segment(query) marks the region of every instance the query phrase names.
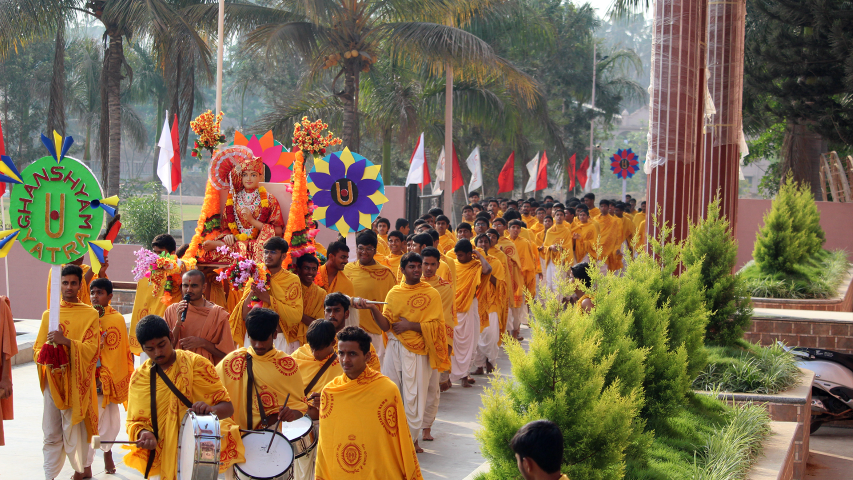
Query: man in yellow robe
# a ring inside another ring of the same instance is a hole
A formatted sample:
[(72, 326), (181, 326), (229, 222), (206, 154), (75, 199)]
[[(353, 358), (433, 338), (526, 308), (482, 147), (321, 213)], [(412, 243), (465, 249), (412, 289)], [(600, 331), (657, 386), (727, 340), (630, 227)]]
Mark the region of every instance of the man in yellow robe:
[(556, 284), (557, 266), (566, 264), (570, 267), (574, 262), (574, 255), (572, 238), (573, 234), (571, 224), (565, 221), (565, 215), (564, 210), (554, 210), (554, 225), (549, 228), (543, 239), (543, 250), (545, 254), (545, 260), (546, 266), (545, 279), (546, 283), (550, 289), (554, 289)]
[[(392, 380), (400, 389), (411, 434), (417, 452), (422, 451), (418, 445), (425, 410), (430, 398), (438, 394), (439, 372), (449, 367), (449, 362), (442, 304), (440, 294), (429, 284), (421, 281), (422, 269), (422, 257), (417, 253), (409, 252), (400, 260), (405, 282), (392, 288), (387, 295), (381, 317), (373, 316), (376, 322), (389, 338), (382, 366), (382, 372)], [(371, 309), (378, 309), (376, 305), (371, 305)], [(363, 301), (355, 300), (356, 304)]]
[(450, 225), (450, 221), (448, 217), (444, 215), (439, 215), (436, 220), (436, 231), (438, 232), (439, 236), (438, 244), (435, 246), (442, 252), (440, 253), (445, 254), (455, 246), (456, 238), (449, 230)]
[(594, 219), (600, 226), (600, 235), (599, 240), (602, 250), (601, 257), (606, 262), (607, 268), (611, 272), (620, 270), (622, 266), (622, 260), (620, 248), (623, 241), (623, 227), (622, 222), (610, 213), (610, 202), (605, 199), (600, 201), (600, 215)]
[[(356, 238), (357, 250), (357, 261), (346, 265), (344, 272), (353, 284), (355, 288), (355, 296), (368, 300), (384, 302), (388, 292), (396, 285), (396, 275), (387, 267), (376, 262), (373, 257), (377, 243), (376, 235), (369, 229), (360, 233)], [(383, 332), (374, 321), (368, 310), (360, 310), (359, 315), (359, 325), (370, 335), (381, 363), (385, 350), (385, 342)]]
[[(300, 419), (307, 410), (307, 404), (303, 401), (304, 395), (302, 378), (297, 362), (288, 355), (274, 347), (274, 339), (277, 334), (278, 316), (274, 311), (257, 307), (247, 314), (246, 325), (250, 346), (240, 348), (228, 354), (215, 368), (232, 402), (234, 412), (232, 417), (221, 419), (220, 473), (225, 472), (235, 464), (245, 463), (245, 450), (240, 430), (253, 430), (273, 427), (277, 420), (288, 422)], [(300, 471), (310, 467), (299, 458), (295, 463), (300, 463)], [(246, 398), (251, 398), (251, 406)]]
[[(496, 288), (497, 294), (494, 300), (494, 304), (499, 309), (497, 310), (500, 329), (500, 337), (506, 331), (510, 314), (509, 299), (509, 288), (506, 275), (509, 270), (509, 258), (497, 247), (500, 237), (496, 229), (489, 229), (486, 233), (491, 241), (488, 251), (488, 255), (495, 257), (501, 266), (502, 274), (501, 280), (497, 282)], [(522, 342), (523, 338), (520, 335), (516, 335), (516, 339)], [(498, 346), (502, 343), (499, 339)], [(494, 265), (491, 261), (490, 264)]]
[(583, 204), (587, 207), (590, 219), (594, 219), (600, 215), (600, 210), (595, 207), (595, 194), (590, 192), (586, 194), (583, 198)]
[(327, 259), (326, 263), (318, 268), (317, 276), (315, 282), (328, 293), (340, 292), (349, 296), (354, 296), (354, 287), (352, 283), (344, 273), (344, 268), (348, 262), (349, 248), (343, 241), (336, 241), (329, 244)]
[(460, 239), (454, 249), (456, 256), (456, 268), (458, 275), (457, 287), (455, 291), (455, 301), (458, 323), (454, 330), (454, 346), (451, 358), (451, 381), (459, 380), (462, 387), (470, 387), (473, 382), (469, 376), (470, 370), (479, 338), (480, 328), (480, 300), (477, 296), (486, 290), (481, 288), (484, 278), (487, 283), (492, 271), (492, 267), (482, 254), (474, 249), (472, 243), (466, 239)]
[[(420, 254), (425, 248), (431, 247), (435, 247), (438, 241), (438, 231), (430, 229), (423, 233), (415, 236), (412, 240), (412, 247), (411, 252)], [(450, 255), (441, 254), (441, 260), (437, 274), (441, 277), (451, 282), (451, 286), (455, 289), (456, 283), (455, 263), (451, 260)], [(448, 251), (448, 254), (453, 253)]]
[[(178, 439), (181, 423), (185, 413), (189, 409), (200, 415), (214, 414), (222, 420), (235, 414), (229, 395), (212, 364), (205, 358), (189, 351), (174, 349), (169, 328), (164, 319), (155, 315), (149, 315), (140, 320), (136, 329), (136, 336), (148, 358), (133, 374), (130, 384), (126, 428), (130, 440), (137, 444), (124, 447), (130, 450), (122, 459), (126, 465), (142, 473), (146, 473), (150, 454), (154, 456), (149, 475), (159, 475), (159, 480), (176, 480), (178, 464)], [(162, 379), (164, 374), (189, 403), (179, 398)], [(156, 377), (155, 388), (151, 389), (152, 375)], [(152, 413), (152, 399), (156, 408)]]
[[(531, 210), (531, 205), (529, 201), (526, 200), (521, 203), (520, 212), (521, 216), (521, 220), (526, 224), (528, 229), (534, 231), (534, 233), (538, 233), (539, 230), (533, 228), (539, 223), (535, 215), (534, 216), (535, 211)], [(544, 214), (544, 208), (543, 211)]]
[(573, 227), (573, 232), (575, 258), (577, 263), (586, 263), (599, 258), (598, 249), (600, 248), (599, 244), (600, 228), (598, 223), (591, 220), (589, 216), (589, 211), (585, 205), (579, 205), (576, 209), (577, 226)]
[(395, 479), (422, 480), (419, 464), (414, 449), (405, 412), (405, 407), (399, 390), (392, 380), (367, 366), (370, 349), (371, 339), (364, 331), (356, 327), (347, 327), (337, 334), (339, 359), (344, 373), (325, 386), (319, 399), (319, 437), (317, 449), (316, 480), (377, 479)]
[(300, 280), (302, 289), (303, 311), (301, 322), (298, 326), (296, 336), (301, 347), (306, 343), (306, 333), (308, 328), (315, 320), (323, 318), (323, 302), (326, 296), (326, 291), (313, 282), (316, 278), (319, 267), (319, 262), (315, 256), (311, 254), (304, 254), (296, 259), (296, 273)]
[[(99, 365), (96, 369), (96, 381), (98, 397), (98, 424), (100, 439), (106, 441), (115, 441), (121, 429), (119, 405), (126, 406), (131, 375), (134, 371), (133, 356), (129, 348), (127, 329), (124, 316), (110, 306), (113, 293), (112, 281), (104, 278), (97, 278), (90, 285), (90, 299), (92, 304), (102, 307), (104, 313), (100, 319), (100, 338), (101, 346), (99, 358)], [(116, 470), (111, 450), (112, 444), (102, 443), (100, 448), (104, 453), (105, 469), (107, 473), (114, 474)], [(88, 462), (91, 466), (96, 449), (90, 449)]]
[[(625, 211), (628, 207), (626, 203), (622, 202), (616, 202), (613, 206), (615, 217), (620, 219), (622, 221), (623, 231), (623, 244), (621, 248), (623, 253), (628, 252), (633, 254), (634, 248), (634, 239), (636, 227)], [(623, 267), (626, 266), (623, 255)]]
[[(453, 337), (454, 328), (458, 325), (455, 308), (455, 295), (450, 282), (437, 275), (437, 271), (441, 256), (439, 250), (433, 247), (426, 247), (421, 253), (423, 261), (422, 274), (422, 280), (432, 286), (440, 295), (442, 302), (443, 315), (445, 323), (445, 334), (447, 341), (448, 355), (452, 355)], [(450, 366), (439, 372), (439, 390), (429, 397), (425, 412), (422, 430), (422, 439), (426, 441), (432, 441), (431, 428), (437, 413), (441, 392), (445, 391), (451, 387), (450, 376)]]
[[(520, 265), (522, 272), (524, 283), (524, 290), (535, 297), (537, 281), (542, 278), (542, 273), (541, 264), (538, 260), (538, 249), (532, 242), (520, 236), (523, 229), (521, 220), (514, 219), (509, 222), (509, 238), (515, 246), (520, 258)], [(523, 301), (521, 306), (513, 309), (510, 316), (511, 324), (508, 328), (514, 338), (518, 338), (520, 334), (520, 328), (521, 324), (526, 322), (529, 312), (526, 301)]]
[(390, 253), (390, 248), (388, 244), (388, 232), (390, 228), (390, 221), (382, 217), (378, 217), (374, 225), (374, 233), (376, 233), (377, 239), (377, 248), (375, 257), (376, 261), (386, 265), (386, 258)]
[[(94, 276), (94, 273), (89, 265), (85, 265), (83, 262), (84, 257), (83, 256), (67, 264), (80, 266), (83, 270), (84, 274), (83, 279), (79, 293), (78, 303), (84, 303), (91, 306), (89, 295), (89, 285)], [(47, 293), (47, 308), (50, 309), (51, 279), (51, 270), (48, 270)], [(102, 265), (97, 278), (108, 278), (106, 271), (109, 265), (108, 260), (102, 264)]]
[(399, 269), (400, 260), (405, 252), (404, 249), (406, 238), (400, 231), (393, 231), (388, 234), (388, 241), (390, 253), (386, 258), (386, 264), (395, 274), (395, 280), (399, 283), (402, 279), (402, 275)]
[[(231, 333), (228, 313), (225, 309), (206, 299), (203, 294), (205, 289), (206, 277), (200, 270), (190, 270), (183, 275), (181, 287), (184, 298), (189, 297), (189, 300), (182, 300), (178, 303), (168, 306), (163, 317), (171, 329), (176, 347), (185, 350), (189, 350), (206, 358), (214, 364), (218, 363), (228, 353), (236, 349)], [(184, 310), (186, 313), (183, 321), (182, 319)]]
[(44, 444), (43, 449), (45, 478), (55, 479), (62, 469), (66, 456), (75, 472), (73, 479), (91, 478), (88, 443), (93, 435), (98, 434), (98, 414), (95, 375), (100, 344), (100, 325), (98, 312), (89, 305), (78, 302), (78, 292), (83, 280), (83, 271), (78, 265), (67, 265), (61, 269), (61, 298), (58, 315), (59, 330), (49, 331), (51, 310), (43, 312), (40, 329), (33, 347), (33, 359), (37, 362), (42, 348), (49, 342), (65, 352), (69, 362), (58, 368), (45, 365), (37, 365), (40, 387), (43, 393), (43, 422)]
[(263, 256), (265, 266), (270, 275), (270, 281), (266, 286), (266, 290), (262, 291), (250, 281), (244, 289), (243, 295), (239, 304), (232, 312), (229, 319), (232, 337), (236, 345), (246, 345), (248, 341), (245, 328), (245, 318), (251, 308), (251, 304), (255, 298), (261, 302), (263, 307), (272, 309), (279, 314), (279, 332), (284, 334), (276, 337), (276, 348), (290, 354), (300, 346), (298, 339), (298, 332), (302, 319), (303, 311), (301, 283), (298, 276), (281, 267), (289, 247), (286, 241), (280, 237), (274, 237), (265, 242)]
[(486, 259), (492, 269), (488, 279), (482, 282), (480, 295), (478, 295), (480, 320), (480, 332), (474, 357), (473, 365), (477, 369), (472, 373), (476, 375), (489, 374), (493, 371), (499, 350), (501, 330), (499, 312), (506, 303), (505, 273), (502, 265), (498, 258), (490, 254), (492, 242), (487, 233), (477, 236), (475, 240), (478, 252)]
[[(135, 335), (135, 328), (138, 321), (148, 315), (155, 315), (162, 316), (169, 305), (180, 302), (181, 298), (177, 295), (173, 296), (170, 301), (163, 303), (165, 281), (158, 286), (153, 285), (149, 278), (142, 278), (137, 283), (129, 330), (129, 340), (132, 353), (139, 357), (139, 362), (144, 362), (147, 358), (141, 357), (142, 349)], [(153, 239), (151, 251), (159, 256), (163, 252), (174, 254), (176, 250), (176, 243), (173, 237), (167, 234), (160, 234)]]
[(509, 238), (506, 233), (507, 229), (507, 223), (503, 218), (494, 222), (494, 228), (499, 234), (499, 238), (497, 247), (507, 256), (509, 270), (506, 274), (507, 278), (510, 317), (513, 318), (512, 322), (515, 322), (514, 318), (525, 318), (522, 309), (525, 301), (524, 292), (525, 286), (525, 281), (521, 259), (521, 255), (517, 247)]
[(647, 215), (645, 209), (646, 202), (644, 200), (641, 204), (641, 210), (634, 214), (633, 219), (635, 226), (639, 227), (639, 224), (647, 219)]

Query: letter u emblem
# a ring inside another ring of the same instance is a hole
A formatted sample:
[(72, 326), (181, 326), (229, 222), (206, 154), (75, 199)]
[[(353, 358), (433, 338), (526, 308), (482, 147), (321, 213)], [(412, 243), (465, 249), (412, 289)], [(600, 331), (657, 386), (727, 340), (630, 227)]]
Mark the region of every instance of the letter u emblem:
[(347, 184), (346, 188), (342, 190), (340, 181), (335, 184), (336, 191), (340, 206), (347, 206), (353, 203), (354, 199), (354, 194), (353, 185), (351, 180), (346, 180)]
[(56, 239), (61, 237), (64, 232), (64, 222), (65, 216), (64, 212), (65, 206), (65, 193), (60, 194), (59, 216), (58, 223), (59, 221), (58, 231), (54, 232), (51, 227), (51, 193), (46, 193), (45, 208), (45, 230), (47, 235), (51, 238)]

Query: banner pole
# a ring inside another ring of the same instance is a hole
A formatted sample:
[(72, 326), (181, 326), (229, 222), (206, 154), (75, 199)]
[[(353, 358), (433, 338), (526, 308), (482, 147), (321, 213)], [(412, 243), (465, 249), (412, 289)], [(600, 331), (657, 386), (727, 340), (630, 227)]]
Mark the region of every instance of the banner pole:
[(180, 223), (179, 223), (181, 231), (182, 243), (188, 243), (184, 236), (183, 230), (184, 220), (183, 207), (182, 186), (182, 182), (179, 186), (179, 190), (180, 212)]
[(170, 212), (170, 208), (171, 204), (170, 199), (171, 192), (168, 192), (167, 197), (167, 233), (171, 235)]

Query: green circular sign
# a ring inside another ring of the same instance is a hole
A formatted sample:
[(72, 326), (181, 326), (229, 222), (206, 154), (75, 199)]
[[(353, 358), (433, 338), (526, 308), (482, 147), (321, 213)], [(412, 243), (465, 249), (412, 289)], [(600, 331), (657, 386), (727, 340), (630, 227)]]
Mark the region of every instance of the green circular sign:
[(88, 251), (87, 241), (96, 240), (104, 221), (104, 210), (91, 208), (90, 202), (103, 196), (99, 183), (90, 169), (76, 159), (66, 157), (59, 163), (50, 155), (37, 160), (25, 168), (21, 173), (22, 184), (15, 184), (11, 192), (10, 215), (13, 227), (21, 229), (17, 239), (30, 254), (40, 261), (56, 265), (68, 263), (81, 257)]

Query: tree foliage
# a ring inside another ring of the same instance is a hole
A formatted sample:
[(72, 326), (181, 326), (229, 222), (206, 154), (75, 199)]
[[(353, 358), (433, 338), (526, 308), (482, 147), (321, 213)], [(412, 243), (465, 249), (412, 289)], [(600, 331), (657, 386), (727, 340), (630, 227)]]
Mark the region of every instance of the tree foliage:
[(734, 238), (728, 219), (720, 215), (720, 200), (718, 196), (708, 207), (706, 217), (690, 225), (688, 238), (685, 243), (683, 256), (685, 265), (689, 267), (700, 264), (699, 273), (704, 290), (704, 296), (709, 315), (706, 331), (706, 337), (709, 341), (725, 345), (733, 345), (741, 338), (751, 322), (752, 310), (750, 296), (740, 275), (733, 273), (737, 258), (737, 242)]
[(161, 198), (161, 185), (155, 181), (146, 185), (143, 189), (146, 193), (130, 197), (123, 200), (121, 208), (122, 218), (125, 222), (124, 227), (131, 234), (133, 242), (143, 245), (150, 245), (155, 236), (167, 232), (169, 223), (174, 227), (181, 228), (177, 204)]

